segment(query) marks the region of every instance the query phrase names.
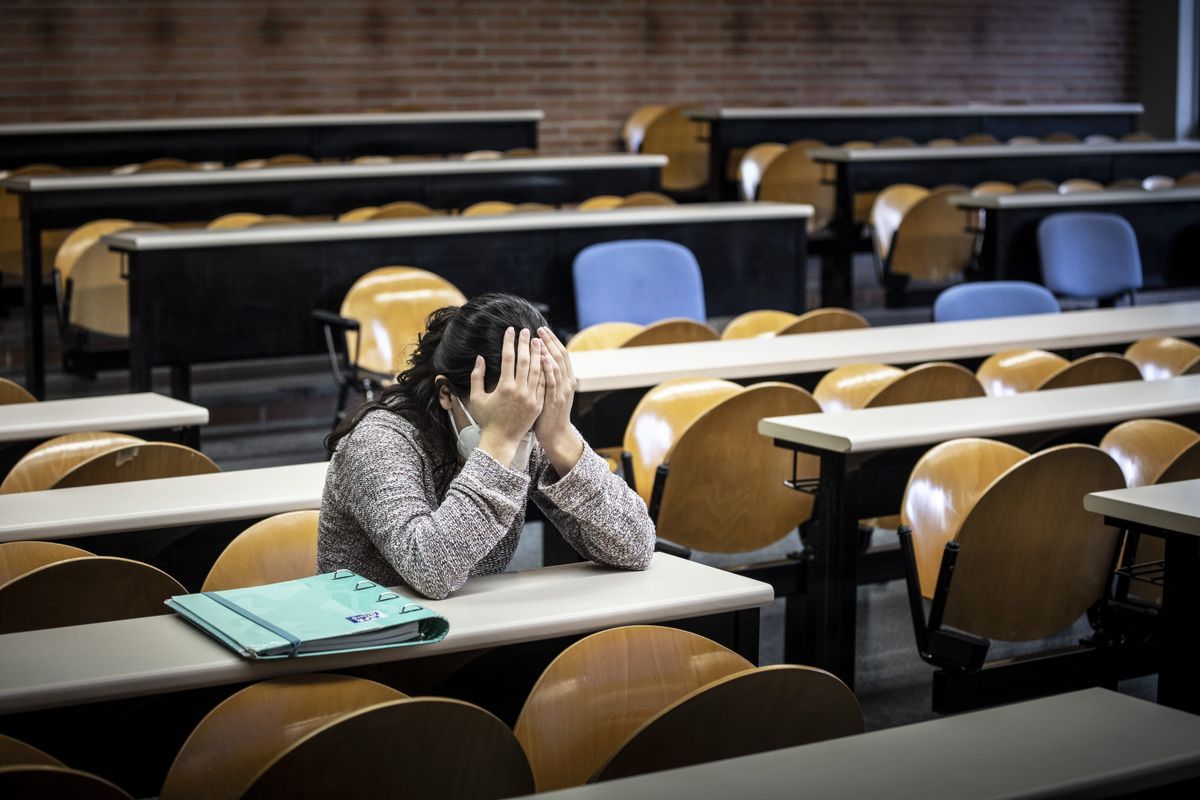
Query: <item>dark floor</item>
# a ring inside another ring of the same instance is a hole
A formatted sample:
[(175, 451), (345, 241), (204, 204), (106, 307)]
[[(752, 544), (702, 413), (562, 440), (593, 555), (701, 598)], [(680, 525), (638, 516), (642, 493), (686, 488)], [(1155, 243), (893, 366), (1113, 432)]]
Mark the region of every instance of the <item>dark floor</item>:
[[(316, 356), (293, 359), (200, 366), (193, 371), (193, 401), (210, 409), (211, 423), (203, 432), (203, 450), (225, 470), (308, 462), (324, 458), (322, 439), (328, 431), (335, 397), (326, 358)], [(860, 588), (858, 685), (856, 693), (864, 709), (868, 729), (878, 729), (931, 718), (931, 668), (918, 659), (902, 580)], [(869, 258), (861, 258), (856, 264), (856, 303), (874, 326), (929, 321), (928, 308), (890, 310), (881, 308), (882, 299)], [(104, 372), (94, 381), (67, 375), (58, 368), (59, 352), (49, 352), (48, 399), (127, 392), (127, 376), (121, 371)], [(0, 320), (0, 374), (23, 383), (22, 324), (19, 308)], [(782, 602), (777, 600), (763, 615), (761, 657), (764, 665), (782, 661)], [(539, 523), (530, 523), (512, 566), (514, 570), (540, 566), (541, 530)], [(1122, 690), (1153, 699), (1155, 680), (1151, 678), (1122, 684)], [(779, 555), (799, 548), (795, 533), (769, 550)], [(1069, 644), (1088, 632), (1085, 624), (1058, 638), (1056, 644)], [(168, 375), (163, 370), (155, 375), (157, 391), (169, 393)], [(54, 348), (59, 338), (51, 320), (47, 326), (47, 340)], [(1176, 296), (1144, 297), (1141, 303), (1181, 298)], [(699, 560), (720, 565), (721, 558), (700, 556)], [(819, 297), (814, 286), (809, 306), (818, 306)], [(895, 534), (876, 531), (877, 542)], [(1005, 648), (995, 646), (992, 655), (1004, 655)]]

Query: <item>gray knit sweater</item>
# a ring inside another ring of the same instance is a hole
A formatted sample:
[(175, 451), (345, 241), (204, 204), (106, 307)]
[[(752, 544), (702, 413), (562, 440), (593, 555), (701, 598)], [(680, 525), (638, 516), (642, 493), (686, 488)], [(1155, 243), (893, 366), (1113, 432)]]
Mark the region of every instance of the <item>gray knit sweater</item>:
[(340, 441), (329, 467), (320, 510), (317, 559), (319, 573), (348, 568), (381, 585), (407, 584), (429, 598), (442, 599), (461, 587), (469, 576), (503, 572), (513, 556), (523, 526), (527, 499), (532, 498), (573, 548), (588, 559), (614, 567), (639, 570), (649, 566), (656, 536), (643, 501), (586, 445), (577, 466), (560, 479), (540, 446), (533, 447), (527, 472), (514, 471), (477, 448), (451, 482), (444, 498), (437, 497), (432, 464), (412, 424), (385, 409), (366, 413), (354, 430)]

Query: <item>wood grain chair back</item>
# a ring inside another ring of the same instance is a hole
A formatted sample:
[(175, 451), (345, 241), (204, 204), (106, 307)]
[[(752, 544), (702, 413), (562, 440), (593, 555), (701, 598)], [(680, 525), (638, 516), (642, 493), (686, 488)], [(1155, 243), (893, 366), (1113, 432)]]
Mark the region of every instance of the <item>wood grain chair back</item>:
[(316, 509), (279, 514), (263, 520), (248, 528), (230, 542), (212, 566), (202, 586), (202, 591), (216, 591), (257, 586), (317, 575), (317, 532), (319, 513)]
[(892, 240), (904, 217), (915, 205), (929, 195), (928, 189), (911, 184), (893, 184), (877, 194), (869, 215), (873, 242), (880, 259), (886, 258), (892, 244)]
[(122, 558), (102, 556), (87, 556), (57, 561), (31, 570), (0, 586), (0, 634), (86, 624), (172, 613), (163, 601), (172, 596), (186, 594), (187, 590), (175, 579), (149, 564)]
[[(669, 466), (656, 524), (659, 536), (687, 547), (711, 552), (734, 553), (754, 551), (778, 541), (812, 516), (813, 496), (788, 488), (783, 482), (792, 476), (792, 453), (776, 448), (770, 439), (755, 434), (762, 418), (821, 412), (821, 408), (809, 392), (788, 383), (766, 382), (753, 385), (729, 396), (697, 417), (683, 430), (662, 461)], [(796, 468), (799, 478), (819, 476), (819, 460), (812, 456), (799, 456)]]
[(987, 133), (978, 132), (964, 136), (959, 139), (960, 144), (969, 146), (974, 145), (978, 146), (980, 145), (987, 146), (1000, 144), (999, 139), (994, 135)]
[(881, 148), (899, 148), (914, 147), (918, 145), (915, 140), (909, 137), (899, 136), (895, 136), (882, 139), (877, 142), (877, 146)]
[(0, 766), (0, 796), (8, 798), (70, 798), (74, 800), (131, 800), (131, 796), (123, 790), (99, 776), (59, 765), (39, 764)]
[(0, 378), (0, 406), (26, 403), (37, 402), (37, 398), (19, 384), (6, 378)]
[(399, 372), (424, 328), (429, 314), (442, 307), (464, 305), (466, 297), (448, 281), (428, 271), (412, 267), (390, 266), (372, 270), (355, 281), (344, 299), (340, 309), (341, 316), (359, 321), (359, 332), (347, 332), (346, 341), (350, 358), (361, 368), (383, 375), (393, 376)]
[(668, 453), (688, 426), (706, 411), (743, 390), (738, 384), (726, 380), (694, 377), (669, 380), (659, 384), (645, 394), (634, 409), (626, 428), (623, 445), (632, 456), (635, 485), (644, 502), (649, 503), (656, 470), (665, 460)]
[(80, 548), (58, 542), (28, 541), (0, 542), (0, 586), (33, 570), (62, 560), (91, 556), (91, 552)]
[(515, 208), (515, 204), (503, 201), (482, 201), (471, 205), (461, 211), (461, 216), (472, 216), (495, 215), (511, 213)]
[(249, 787), (258, 773), (282, 752), (311, 733), (356, 711), (382, 703), (406, 698), (405, 694), (375, 681), (344, 675), (314, 673), (273, 679), (254, 684), (233, 694), (215, 707), (198, 723), (181, 748), (167, 774), (161, 793), (162, 800), (184, 800), (206, 798), (239, 798)]
[(540, 212), (555, 211), (556, 207), (550, 204), (534, 202), (526, 202), (513, 205), (512, 213), (521, 213)]
[(94, 456), (65, 472), (51, 488), (67, 488), (163, 478), (219, 473), (219, 468), (209, 457), (198, 451), (180, 444), (160, 442), (141, 442), (120, 447)]
[(1047, 179), (1033, 178), (1035, 179), (1029, 179), (1017, 184), (1017, 193), (1050, 192), (1058, 192), (1058, 184)]
[[(63, 284), (69, 295), (67, 320), (70, 325), (100, 334), (121, 338), (129, 337), (128, 281), (122, 276), (125, 254), (112, 251), (97, 237), (79, 256), (73, 267), (63, 277)], [(118, 228), (123, 232), (154, 231), (168, 230), (165, 226), (148, 223), (135, 223)]]
[(1154, 337), (1137, 341), (1127, 348), (1124, 355), (1137, 366), (1145, 380), (1159, 380), (1186, 374), (1200, 374), (1200, 347), (1193, 343), (1173, 337)]
[(304, 219), (292, 215), (280, 214), (264, 215), (261, 219), (251, 223), (247, 227), (256, 227), (276, 225), (291, 225), (305, 223)]
[(1003, 195), (1015, 193), (1017, 189), (1015, 185), (1011, 183), (1003, 181), (984, 181), (972, 187), (971, 194), (976, 196), (983, 195)]
[(463, 161), (476, 161), (497, 160), (502, 159), (504, 155), (501, 151), (489, 149), (481, 149), (464, 153), (461, 157)]
[[(7, 275), (14, 279), (13, 284), (18, 283), (23, 275), (22, 240), (19, 199), (18, 195), (9, 192), (0, 187), (0, 274)], [(0, 182), (9, 178), (67, 175), (69, 170), (50, 164), (31, 164), (11, 170), (0, 171)], [(55, 254), (65, 237), (65, 233), (56, 230), (43, 232), (41, 245), (43, 277), (48, 276), (53, 268)]]
[(826, 228), (835, 214), (835, 194), (833, 185), (824, 183), (822, 166), (810, 158), (809, 151), (826, 144), (818, 140), (800, 140), (790, 144), (785, 151), (773, 158), (764, 170), (759, 184), (758, 199), (764, 201), (812, 204), (814, 212), (806, 223), (809, 234)]
[(605, 322), (591, 325), (575, 334), (567, 343), (567, 351), (572, 352), (581, 352), (593, 350), (614, 349), (619, 347), (631, 337), (644, 328), (640, 324), (625, 322)]
[(882, 388), (902, 376), (905, 371), (893, 366), (881, 364), (866, 363), (845, 365), (834, 369), (824, 375), (814, 389), (813, 396), (825, 413), (833, 413), (864, 408), (869, 400)]
[(778, 331), (797, 319), (797, 315), (783, 311), (765, 309), (746, 312), (737, 316), (728, 323), (721, 333), (722, 340), (772, 337)]
[(589, 635), (564, 650), (544, 671), (529, 694), (515, 726), (515, 734), (530, 761), (538, 792), (582, 785), (619, 750), (622, 744), (650, 718), (705, 685), (753, 667), (744, 657), (704, 637), (677, 629), (654, 626), (627, 626)]
[(716, 341), (721, 337), (710, 325), (685, 318), (673, 318), (655, 322), (642, 328), (622, 343), (620, 347), (636, 347), (694, 342)]
[(359, 222), (372, 219), (379, 209), (379, 206), (365, 206), (352, 209), (337, 216), (336, 221), (340, 223)]
[(777, 665), (751, 669), (714, 681), (679, 700), (644, 723), (596, 773), (590, 783), (722, 760), (858, 734), (864, 731), (863, 713), (852, 691), (832, 674), (812, 667), (793, 665)]
[(264, 215), (251, 212), (233, 212), (214, 219), (205, 226), (208, 230), (244, 229), (259, 223), (264, 219)]
[(971, 372), (960, 365), (946, 362), (931, 362), (912, 367), (894, 380), (879, 388), (867, 401), (863, 407), (869, 408), (985, 396), (984, 390)]
[(668, 155), (669, 163), (661, 169), (661, 186), (668, 191), (684, 191), (698, 188), (708, 182), (709, 158), (707, 141), (708, 127), (706, 123), (692, 121), (686, 113), (696, 107), (692, 105), (680, 105), (668, 108), (652, 118), (646, 127), (640, 149), (643, 153)]
[(587, 199), (580, 203), (576, 208), (581, 211), (596, 211), (611, 210), (619, 207), (624, 200), (623, 197), (615, 195), (598, 195)]
[(175, 158), (156, 158), (145, 162), (123, 165), (112, 170), (113, 175), (129, 175), (150, 172), (177, 171), (188, 171), (200, 168), (199, 164)]
[(1065, 195), (1070, 194), (1104, 191), (1105, 186), (1101, 183), (1093, 180), (1080, 178), (1067, 179), (1058, 185), (1058, 192)]
[(746, 150), (738, 164), (737, 171), (737, 178), (741, 200), (752, 201), (757, 200), (758, 190), (766, 170), (772, 161), (787, 150), (787, 145), (776, 142), (767, 142), (754, 145)]
[(645, 133), (650, 123), (668, 108), (664, 105), (647, 105), (639, 108), (632, 112), (623, 125), (622, 137), (627, 152), (634, 153), (640, 152)]
[(309, 156), (295, 153), (287, 153), (265, 158), (243, 160), (235, 164), (236, 169), (253, 169), (296, 166), (316, 165), (316, 160)]
[(644, 207), (672, 206), (677, 204), (675, 200), (659, 192), (645, 191), (631, 194), (623, 198), (616, 208)]
[(1014, 349), (1000, 352), (989, 357), (981, 364), (976, 373), (977, 378), (989, 396), (1002, 396), (1038, 390), (1050, 377), (1070, 366), (1070, 361), (1056, 354), (1036, 349)]
[(777, 331), (777, 335), (781, 336), (860, 329), (870, 327), (870, 323), (858, 313), (848, 309), (833, 307), (824, 307), (805, 312)]
[(1123, 135), (1120, 140), (1123, 142), (1151, 142), (1156, 141), (1156, 137), (1151, 133), (1144, 131), (1136, 131), (1131, 133)]
[(1077, 135), (1067, 132), (1053, 132), (1046, 135), (1041, 138), (1042, 143), (1052, 144), (1057, 143), (1079, 143), (1080, 139)]
[(352, 158), (349, 163), (356, 165), (380, 165), (394, 163), (395, 159), (391, 156), (381, 155), (365, 155)]
[(1038, 391), (1125, 381), (1139, 381), (1143, 379), (1136, 365), (1122, 356), (1111, 353), (1096, 353), (1079, 358), (1047, 379), (1038, 387)]
[(129, 220), (110, 218), (106, 218), (87, 223), (74, 229), (65, 237), (55, 257), (54, 265), (64, 286), (70, 278), (73, 270), (83, 253), (103, 236), (123, 230), (137, 224)]
[(1084, 510), (1083, 499), (1089, 493), (1124, 487), (1124, 478), (1118, 465), (1098, 447), (1071, 443), (1031, 455), (996, 478), (966, 515), (955, 536), (961, 547), (944, 617), (945, 625), (992, 639), (1028, 641), (1058, 633), (1075, 622), (1104, 595), (1117, 545), (1118, 531), (1105, 525), (1102, 517)]
[(977, 235), (968, 228), (972, 216), (952, 204), (951, 198), (960, 191), (956, 188), (932, 192), (913, 205), (903, 216), (892, 238), (889, 265), (890, 272), (928, 281), (943, 281), (962, 274), (972, 261)]
[(392, 219), (436, 216), (436, 211), (421, 203), (410, 201), (396, 201), (379, 207), (370, 218), (375, 219)]
[(20, 740), (0, 734), (0, 767), (7, 767), (21, 765), (33, 765), (64, 766), (62, 762), (39, 749)]
[(0, 494), (46, 490), (52, 488), (62, 477), (81, 464), (100, 454), (127, 446), (143, 443), (142, 439), (127, 434), (103, 432), (79, 432), (56, 437), (34, 447), (16, 463), (0, 485)]

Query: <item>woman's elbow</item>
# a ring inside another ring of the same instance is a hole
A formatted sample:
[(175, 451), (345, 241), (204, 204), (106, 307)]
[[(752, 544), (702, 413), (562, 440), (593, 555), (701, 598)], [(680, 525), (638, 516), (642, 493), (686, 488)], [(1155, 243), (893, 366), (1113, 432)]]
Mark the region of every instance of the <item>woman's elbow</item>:
[(645, 525), (637, 527), (636, 545), (633, 549), (629, 569), (641, 571), (648, 568), (653, 558), (656, 541), (656, 534), (653, 524), (647, 519)]
[(432, 600), (444, 600), (460, 588), (466, 581), (466, 576), (450, 576), (430, 572), (405, 576), (407, 584), (426, 598)]

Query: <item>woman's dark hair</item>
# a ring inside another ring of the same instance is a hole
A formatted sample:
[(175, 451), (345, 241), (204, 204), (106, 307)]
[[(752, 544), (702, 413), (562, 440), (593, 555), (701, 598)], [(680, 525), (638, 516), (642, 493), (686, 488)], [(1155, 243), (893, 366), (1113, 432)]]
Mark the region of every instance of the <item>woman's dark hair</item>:
[(470, 393), (470, 377), (478, 354), (485, 358), (485, 386), (489, 392), (499, 379), (503, 336), (508, 327), (529, 329), (531, 334), (547, 323), (542, 314), (525, 299), (509, 294), (491, 293), (474, 297), (461, 307), (449, 306), (433, 311), (426, 320), (426, 327), (408, 361), (408, 367), (398, 375), (395, 383), (384, 390), (376, 401), (364, 404), (325, 439), (325, 447), (332, 453), (341, 440), (350, 434), (367, 413), (380, 409), (402, 416), (417, 429), (435, 464), (435, 481), (439, 494), (444, 494), (457, 465), (456, 437), (438, 400), (437, 375), (444, 376), (453, 394), (466, 400)]

